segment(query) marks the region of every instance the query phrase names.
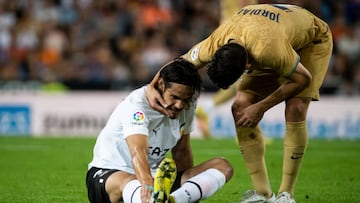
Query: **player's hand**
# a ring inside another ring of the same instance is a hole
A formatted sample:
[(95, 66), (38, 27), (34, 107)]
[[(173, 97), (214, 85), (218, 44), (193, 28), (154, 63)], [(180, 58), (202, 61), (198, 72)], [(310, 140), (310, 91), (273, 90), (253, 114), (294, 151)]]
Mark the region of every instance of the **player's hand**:
[(149, 203), (152, 197), (153, 188), (152, 190), (151, 188), (153, 187), (148, 185), (147, 186), (143, 185), (141, 188), (141, 199), (142, 203)]
[(256, 126), (260, 121), (262, 118), (264, 114), (264, 111), (255, 104), (249, 106), (242, 111), (237, 113), (237, 118), (236, 125), (240, 127), (252, 127), (250, 128), (256, 127)]
[(153, 84), (149, 84), (146, 90), (146, 97), (151, 107), (169, 117), (173, 116), (171, 112), (170, 112), (166, 109), (168, 105), (166, 103), (158, 91)]

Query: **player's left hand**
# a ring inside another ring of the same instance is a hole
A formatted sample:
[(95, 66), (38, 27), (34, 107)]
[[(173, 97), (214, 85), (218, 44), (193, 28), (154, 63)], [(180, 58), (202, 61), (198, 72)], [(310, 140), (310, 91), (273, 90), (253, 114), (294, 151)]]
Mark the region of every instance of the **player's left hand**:
[(259, 108), (258, 105), (254, 104), (249, 106), (242, 111), (237, 113), (237, 117), (238, 119), (239, 120), (235, 121), (237, 126), (242, 127), (252, 127), (250, 128), (256, 127), (256, 126), (260, 121), (262, 118), (264, 114), (264, 111)]
[(149, 203), (151, 199), (153, 190), (146, 186), (142, 186), (141, 189), (141, 199), (142, 203)]

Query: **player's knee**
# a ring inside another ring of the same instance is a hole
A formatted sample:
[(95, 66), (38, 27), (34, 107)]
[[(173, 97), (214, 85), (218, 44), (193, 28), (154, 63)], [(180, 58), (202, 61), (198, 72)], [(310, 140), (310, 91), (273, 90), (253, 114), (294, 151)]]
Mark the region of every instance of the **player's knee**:
[(187, 170), (183, 173), (181, 178), (182, 182), (183, 182), (197, 175), (198, 174), (203, 172), (209, 169), (215, 169), (223, 173), (226, 178), (226, 182), (227, 181), (233, 176), (233, 168), (231, 164), (225, 159), (220, 157), (215, 157), (217, 158), (213, 158), (200, 165), (202, 171), (192, 170), (194, 169)]
[(108, 195), (110, 200), (113, 202), (120, 201), (122, 198), (122, 192), (123, 192), (118, 184), (116, 185), (114, 185), (106, 187), (106, 191)]
[(232, 104), (231, 108), (232, 114), (234, 119), (237, 119), (237, 113), (240, 112), (248, 106), (248, 104), (243, 101), (239, 100), (237, 100)]
[(286, 107), (286, 115), (289, 120), (290, 118), (290, 121), (298, 121), (305, 120), (309, 104), (309, 99), (303, 98), (294, 98), (287, 102)]
[(250, 105), (254, 102), (255, 102), (255, 96), (244, 92), (238, 92), (238, 95), (233, 103), (231, 107), (234, 116), (236, 113), (241, 111)]
[(305, 103), (298, 100), (298, 101), (290, 103), (287, 107), (287, 110), (292, 113), (295, 114), (300, 114), (307, 110), (307, 105)]
[(229, 161), (224, 158), (220, 157), (216, 157), (218, 158), (212, 158), (214, 159), (210, 160), (212, 167), (210, 168), (214, 168), (222, 172), (225, 176), (227, 181), (233, 176), (233, 168)]

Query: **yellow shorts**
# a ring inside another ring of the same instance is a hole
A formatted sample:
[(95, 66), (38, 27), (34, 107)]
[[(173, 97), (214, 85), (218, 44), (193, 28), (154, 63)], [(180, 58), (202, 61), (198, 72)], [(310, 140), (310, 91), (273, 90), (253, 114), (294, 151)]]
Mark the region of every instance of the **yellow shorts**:
[[(331, 33), (329, 29), (324, 33), (321, 33), (321, 36), (319, 36), (310, 44), (300, 50), (297, 51), (300, 57), (300, 61), (304, 66), (312, 75), (312, 80), (309, 86), (297, 95), (297, 97), (305, 97), (312, 98), (312, 100), (320, 100), (319, 90), (322, 84), (326, 74), (328, 68), (333, 46)], [(260, 97), (263, 98), (267, 96), (277, 89), (286, 79), (277, 74), (276, 72), (268, 69), (260, 70), (247, 70), (240, 78), (241, 82), (239, 86), (239, 90), (247, 91)]]

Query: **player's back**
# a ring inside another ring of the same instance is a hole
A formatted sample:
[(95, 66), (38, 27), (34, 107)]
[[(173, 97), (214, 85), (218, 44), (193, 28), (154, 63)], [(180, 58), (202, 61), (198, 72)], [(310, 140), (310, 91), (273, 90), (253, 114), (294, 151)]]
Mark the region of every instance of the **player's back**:
[(286, 38), (294, 49), (299, 49), (307, 44), (312, 42), (316, 36), (317, 32), (326, 29), (327, 25), (322, 21), (307, 10), (294, 5), (282, 4), (259, 4), (255, 5), (250, 5), (243, 8), (227, 22), (229, 26), (233, 25), (238, 33), (245, 35), (244, 37), (248, 39), (250, 38), (255, 40), (265, 38), (269, 39), (274, 38)]

